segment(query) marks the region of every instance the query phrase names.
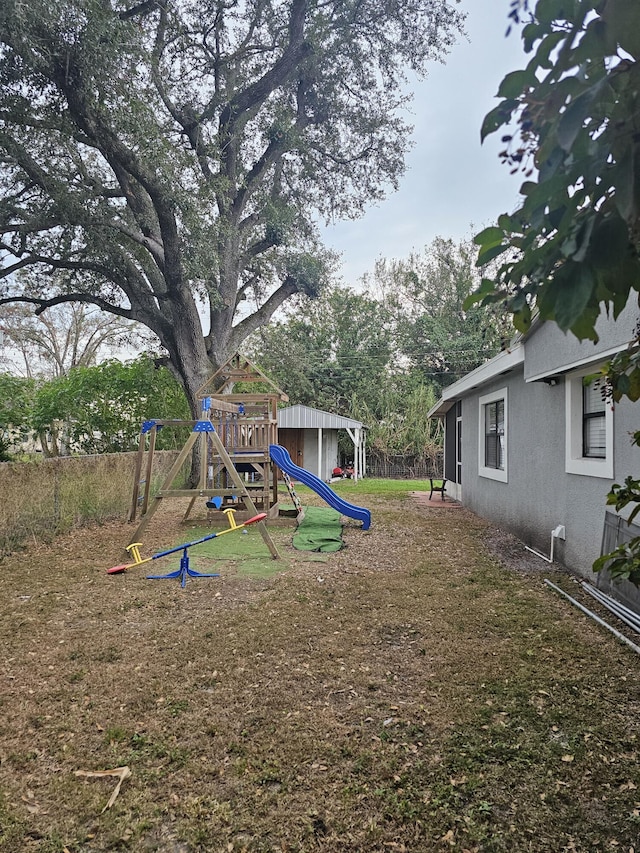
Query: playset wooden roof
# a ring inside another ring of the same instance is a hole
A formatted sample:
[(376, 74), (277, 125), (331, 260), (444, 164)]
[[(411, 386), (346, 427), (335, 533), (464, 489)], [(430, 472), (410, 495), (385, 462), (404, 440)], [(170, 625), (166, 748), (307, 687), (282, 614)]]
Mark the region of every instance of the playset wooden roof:
[[(263, 396), (269, 398), (275, 397), (283, 402), (288, 402), (289, 398), (269, 377), (244, 356), (237, 353), (207, 379), (205, 383), (198, 389), (198, 397), (210, 396), (216, 399), (224, 398), (228, 400), (247, 395), (226, 394), (219, 389), (232, 386), (238, 383), (262, 383), (268, 386)], [(256, 397), (255, 393), (249, 396)]]

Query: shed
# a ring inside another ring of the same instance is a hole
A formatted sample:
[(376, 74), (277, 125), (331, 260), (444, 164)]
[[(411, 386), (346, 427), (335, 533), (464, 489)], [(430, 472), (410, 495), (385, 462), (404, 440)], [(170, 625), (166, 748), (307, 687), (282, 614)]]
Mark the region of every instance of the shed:
[(297, 465), (310, 471), (325, 481), (331, 479), (332, 470), (339, 465), (338, 446), (338, 430), (345, 430), (353, 443), (354, 480), (366, 475), (366, 463), (365, 426), (359, 421), (300, 404), (278, 409), (278, 431), (279, 443), (287, 449), (292, 459)]

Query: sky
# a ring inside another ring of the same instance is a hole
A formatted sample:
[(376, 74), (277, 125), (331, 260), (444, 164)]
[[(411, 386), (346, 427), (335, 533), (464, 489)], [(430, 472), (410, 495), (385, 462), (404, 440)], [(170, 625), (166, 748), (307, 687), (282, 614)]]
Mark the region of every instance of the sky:
[(447, 58), (446, 65), (433, 64), (427, 78), (417, 83), (410, 121), (414, 126), (414, 146), (407, 158), (407, 169), (397, 192), (391, 192), (385, 201), (370, 208), (362, 219), (330, 225), (322, 231), (325, 244), (342, 255), (342, 274), (345, 284), (354, 285), (367, 271), (372, 271), (377, 258), (406, 258), (412, 250), (420, 251), (437, 236), (459, 239), (477, 232), (494, 222), (500, 214), (515, 210), (523, 176), (509, 174), (509, 167), (499, 162), (500, 132), (490, 136), (481, 145), (480, 130), (484, 116), (499, 102), (496, 95), (500, 82), (507, 73), (525, 67), (529, 58), (523, 51), (519, 28), (515, 28), (507, 38), (509, 0), (463, 0), (461, 5), (468, 15), (466, 25), (468, 41), (462, 37)]

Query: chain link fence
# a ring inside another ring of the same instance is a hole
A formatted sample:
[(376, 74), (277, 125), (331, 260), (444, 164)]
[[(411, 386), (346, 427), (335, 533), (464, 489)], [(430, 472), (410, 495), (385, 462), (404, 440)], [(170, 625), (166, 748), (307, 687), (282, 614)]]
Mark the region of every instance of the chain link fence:
[(443, 476), (443, 451), (439, 449), (427, 458), (419, 459), (414, 459), (405, 456), (379, 457), (370, 454), (367, 459), (367, 476), (375, 478), (416, 480)]

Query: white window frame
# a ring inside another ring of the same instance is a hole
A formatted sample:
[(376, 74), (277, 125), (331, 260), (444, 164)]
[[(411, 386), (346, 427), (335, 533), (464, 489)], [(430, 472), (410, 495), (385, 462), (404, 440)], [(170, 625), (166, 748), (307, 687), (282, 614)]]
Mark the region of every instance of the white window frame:
[[(478, 422), (478, 476), (505, 483), (508, 483), (508, 391), (506, 387), (479, 397)], [(504, 400), (504, 444), (503, 448), (504, 468), (500, 469), (485, 466), (485, 407), (489, 404), (500, 400)]]
[(584, 403), (583, 386), (584, 377), (593, 374), (599, 369), (596, 365), (588, 369), (583, 368), (567, 375), (565, 379), (565, 472), (578, 475), (596, 477), (612, 480), (614, 476), (614, 414), (612, 404), (607, 401), (605, 408), (605, 458), (583, 457), (583, 407)]

